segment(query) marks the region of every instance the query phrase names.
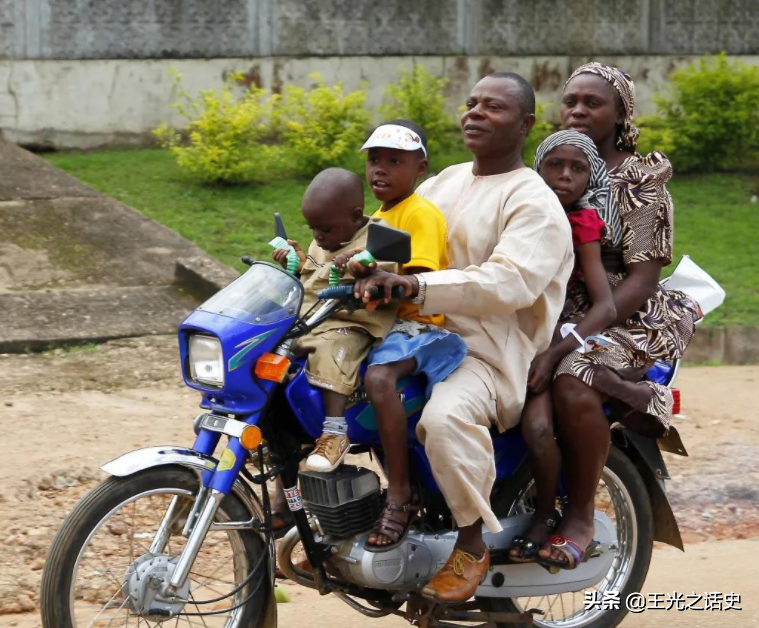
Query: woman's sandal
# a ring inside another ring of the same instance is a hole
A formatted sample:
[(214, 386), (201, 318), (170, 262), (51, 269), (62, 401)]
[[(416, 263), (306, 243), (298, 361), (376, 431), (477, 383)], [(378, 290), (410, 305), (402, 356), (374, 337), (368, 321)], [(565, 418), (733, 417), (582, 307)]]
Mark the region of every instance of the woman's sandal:
[(595, 549), (599, 544), (596, 540), (592, 540), (584, 551), (578, 543), (566, 537), (558, 535), (553, 535), (549, 540), (551, 547), (557, 549), (563, 554), (566, 559), (565, 561), (554, 560), (550, 558), (545, 558), (538, 555), (536, 561), (542, 566), (567, 570), (573, 570), (581, 563), (586, 561), (592, 554)]
[(272, 534), (275, 540), (281, 538), (294, 526), (294, 522), (292, 514), (289, 510), (282, 512), (272, 511), (271, 516), (271, 524)]
[[(387, 501), (384, 506), (380, 517), (370, 532), (364, 544), (364, 549), (367, 551), (377, 553), (391, 550), (399, 546), (406, 538), (411, 522), (413, 518), (412, 513), (419, 511), (420, 507), (410, 502), (400, 505)], [(381, 535), (390, 538), (392, 542), (389, 544), (370, 544), (368, 540), (371, 536), (379, 537)], [(403, 512), (410, 513), (404, 524), (392, 515), (396, 512)]]
[[(511, 563), (522, 564), (535, 562), (538, 556), (538, 552), (542, 545), (525, 536), (515, 536), (510, 544), (508, 558)], [(553, 515), (542, 521), (548, 526), (551, 531), (555, 531), (561, 521), (561, 515), (558, 510), (554, 510)], [(521, 556), (514, 557), (509, 553), (513, 549), (518, 549), (522, 551)]]

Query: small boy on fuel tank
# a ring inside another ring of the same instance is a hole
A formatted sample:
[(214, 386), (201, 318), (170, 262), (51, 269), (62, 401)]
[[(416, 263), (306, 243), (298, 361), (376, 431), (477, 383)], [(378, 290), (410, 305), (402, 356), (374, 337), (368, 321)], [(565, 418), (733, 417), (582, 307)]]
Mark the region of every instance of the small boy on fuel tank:
[[(360, 309), (352, 313), (341, 311), (298, 341), (299, 349), (308, 353), (306, 374), (310, 383), (322, 390), (326, 414), (322, 436), (318, 439), (311, 455), (327, 461), (318, 471), (332, 471), (341, 463), (350, 448), (345, 413), (348, 398), (359, 385), (359, 368), (374, 344), (384, 339), (394, 324), (397, 305), (385, 305), (372, 312)], [(329, 286), (329, 277), (333, 257), (365, 247), (370, 219), (364, 215), (364, 192), (362, 180), (355, 174), (340, 168), (329, 168), (317, 174), (308, 187), (302, 201), (302, 213), (314, 236), (306, 255), (296, 241), (288, 240), (300, 259), (299, 273), (304, 289), (303, 312), (318, 302), (318, 293)], [(287, 269), (288, 248), (273, 251), (273, 258)], [(388, 270), (397, 268), (396, 264), (383, 262), (379, 266)]]

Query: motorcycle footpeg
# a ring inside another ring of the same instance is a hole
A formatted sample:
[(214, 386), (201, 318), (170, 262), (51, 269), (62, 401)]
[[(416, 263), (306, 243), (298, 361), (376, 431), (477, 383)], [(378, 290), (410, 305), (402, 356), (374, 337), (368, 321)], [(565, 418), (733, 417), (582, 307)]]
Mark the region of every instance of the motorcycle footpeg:
[(518, 564), (516, 563), (512, 563), (509, 556), (510, 547), (490, 550), (490, 565), (497, 565)]
[(547, 565), (537, 561), (534, 563), (545, 569), (549, 574), (554, 575), (558, 574), (561, 570), (561, 568), (557, 566), (553, 565)]
[(533, 615), (538, 615), (542, 616), (545, 615), (546, 611), (541, 609), (536, 608), (532, 608), (527, 610), (524, 612)]

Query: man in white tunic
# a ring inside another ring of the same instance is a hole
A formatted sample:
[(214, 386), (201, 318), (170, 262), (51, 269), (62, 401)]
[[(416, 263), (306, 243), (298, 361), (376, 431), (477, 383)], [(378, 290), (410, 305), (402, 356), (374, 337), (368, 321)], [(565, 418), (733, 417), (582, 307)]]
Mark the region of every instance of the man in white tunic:
[(421, 304), (423, 314), (441, 313), (446, 315), (445, 327), (461, 335), (468, 345), (468, 357), (445, 382), (436, 385), (416, 430), (426, 450), (435, 476), (459, 528), (457, 546), (446, 564), (421, 593), (440, 602), (462, 601), (471, 597), (488, 570), (489, 554), (482, 538), (482, 523), (493, 533), (502, 529), (488, 501), (495, 478), (495, 464), (490, 427), (503, 431), (518, 423), (525, 397), (528, 372), (533, 357), (547, 348), (564, 302), (566, 285), (574, 264), (570, 227), (558, 198), (532, 169), (525, 167), (521, 159), (521, 147), (534, 122), (534, 91), (520, 75), (498, 72), (482, 79), (471, 91), (461, 122), (465, 144), (474, 156), (473, 162), (450, 167), (423, 183), (416, 192), (439, 206), (448, 221), (448, 270), (409, 276), (378, 273), (356, 284), (366, 301), (370, 285), (384, 285), (387, 295), (393, 286), (401, 286)]

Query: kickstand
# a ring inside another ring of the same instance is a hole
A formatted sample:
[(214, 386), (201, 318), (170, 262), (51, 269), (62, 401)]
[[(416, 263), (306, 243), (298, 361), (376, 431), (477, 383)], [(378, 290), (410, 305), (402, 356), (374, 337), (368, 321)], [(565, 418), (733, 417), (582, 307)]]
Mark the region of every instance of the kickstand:
[(418, 595), (412, 595), (407, 602), (406, 618), (411, 624), (420, 628), (431, 628), (431, 625), (437, 625), (437, 621), (432, 615), (435, 608), (436, 604)]

